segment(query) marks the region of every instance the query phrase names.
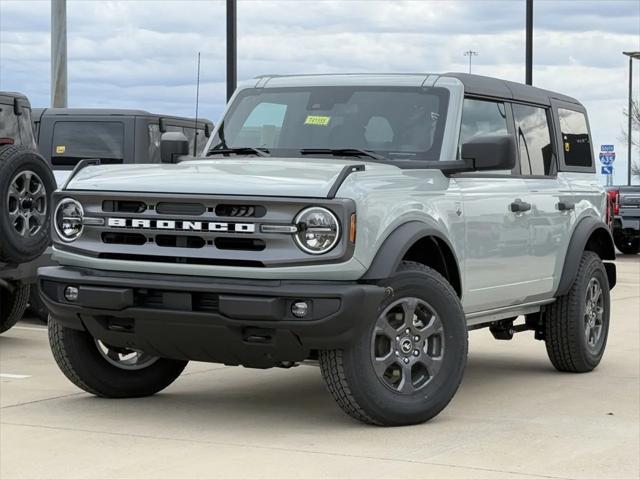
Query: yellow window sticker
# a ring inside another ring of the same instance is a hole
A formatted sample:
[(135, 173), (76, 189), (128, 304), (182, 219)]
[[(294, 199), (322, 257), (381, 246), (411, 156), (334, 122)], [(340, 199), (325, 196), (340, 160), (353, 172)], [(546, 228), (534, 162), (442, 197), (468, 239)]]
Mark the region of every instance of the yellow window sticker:
[(327, 126), (329, 123), (331, 118), (332, 117), (328, 116), (308, 115), (304, 123), (307, 125), (312, 125)]
[(59, 145), (55, 147), (56, 154), (64, 154), (66, 150), (66, 146), (62, 145)]
[(571, 146), (569, 142), (565, 142), (564, 145), (565, 150), (566, 152), (570, 152)]

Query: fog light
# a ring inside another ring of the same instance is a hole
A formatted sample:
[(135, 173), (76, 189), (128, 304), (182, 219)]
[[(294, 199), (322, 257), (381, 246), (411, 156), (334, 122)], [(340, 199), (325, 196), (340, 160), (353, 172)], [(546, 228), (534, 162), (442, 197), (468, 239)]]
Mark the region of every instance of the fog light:
[(307, 315), (308, 311), (308, 306), (307, 302), (301, 301), (299, 301), (292, 304), (291, 311), (293, 315), (299, 318), (301, 318)]
[(66, 300), (72, 302), (77, 300), (78, 299), (79, 289), (76, 287), (71, 286), (67, 286), (64, 292), (64, 296)]

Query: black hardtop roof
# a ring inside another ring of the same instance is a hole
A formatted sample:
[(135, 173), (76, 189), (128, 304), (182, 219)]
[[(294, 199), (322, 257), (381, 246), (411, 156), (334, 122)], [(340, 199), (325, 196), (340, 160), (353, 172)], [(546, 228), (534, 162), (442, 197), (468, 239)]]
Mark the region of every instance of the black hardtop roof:
[[(165, 120), (174, 120), (195, 122), (195, 118), (185, 117), (170, 115), (151, 113), (147, 111), (134, 109), (90, 108), (33, 108), (34, 118), (39, 118), (43, 115), (68, 116), (138, 116), (156, 118), (161, 118)], [(213, 124), (208, 118), (199, 117), (197, 122)]]
[(19, 101), (21, 106), (30, 108), (30, 103), (27, 96), (21, 93), (15, 92), (4, 91), (0, 91), (0, 104), (10, 105), (14, 105), (15, 98)]
[(581, 105), (579, 101), (572, 97), (551, 91), (528, 85), (496, 78), (471, 74), (451, 72), (442, 74), (442, 76), (456, 78), (462, 82), (466, 93), (473, 95), (496, 97), (510, 99), (517, 101), (548, 105), (550, 104), (550, 99), (554, 99), (576, 104)]

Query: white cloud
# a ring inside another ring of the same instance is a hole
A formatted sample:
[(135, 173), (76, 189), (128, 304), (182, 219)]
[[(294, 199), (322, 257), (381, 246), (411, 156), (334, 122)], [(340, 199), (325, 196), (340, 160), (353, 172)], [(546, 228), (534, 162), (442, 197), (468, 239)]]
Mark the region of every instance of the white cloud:
[[(520, 0), (482, 1), (477, 0), (407, 1), (384, 0), (294, 1), (240, 0), (238, 10), (239, 26), (239, 79), (266, 73), (362, 72), (371, 71), (424, 72), (467, 71), (467, 59), (461, 54), (470, 47), (481, 54), (473, 58), (474, 72), (519, 81), (524, 79), (524, 2)], [(191, 1), (68, 1), (69, 102), (73, 106), (131, 107), (183, 115), (194, 113), (195, 54), (202, 51), (201, 113), (217, 121), (225, 103), (225, 13), (223, 0)], [(577, 97), (588, 107), (596, 143), (616, 143), (624, 121), (622, 114), (627, 102), (627, 63), (620, 51), (640, 48), (640, 3), (636, 0), (569, 0), (535, 1), (534, 84)], [(0, 5), (0, 88), (26, 92), (38, 107), (49, 103), (49, 1), (1, 0)], [(625, 160), (627, 150), (621, 144), (617, 145), (618, 159)], [(640, 98), (640, 74), (634, 84)]]

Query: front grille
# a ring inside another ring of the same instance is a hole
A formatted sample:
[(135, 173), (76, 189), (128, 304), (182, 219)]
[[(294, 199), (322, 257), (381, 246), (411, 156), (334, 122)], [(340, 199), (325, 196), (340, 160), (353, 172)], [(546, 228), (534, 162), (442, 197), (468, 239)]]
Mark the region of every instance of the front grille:
[[(349, 232), (348, 220), (355, 209), (354, 201), (344, 199), (327, 200), (268, 197), (238, 197), (194, 194), (188, 195), (144, 193), (68, 191), (64, 193), (82, 203), (85, 214), (91, 221), (85, 224), (83, 233), (72, 246), (62, 243), (56, 235), (54, 241), (58, 249), (73, 248), (74, 252), (102, 259), (173, 264), (261, 268), (320, 263), (343, 262), (352, 255), (355, 247), (344, 233), (339, 245), (327, 254), (320, 257), (310, 255), (298, 247), (290, 228), (299, 212), (313, 203), (330, 208), (341, 221), (341, 231)], [(63, 195), (56, 194), (56, 201)]]

